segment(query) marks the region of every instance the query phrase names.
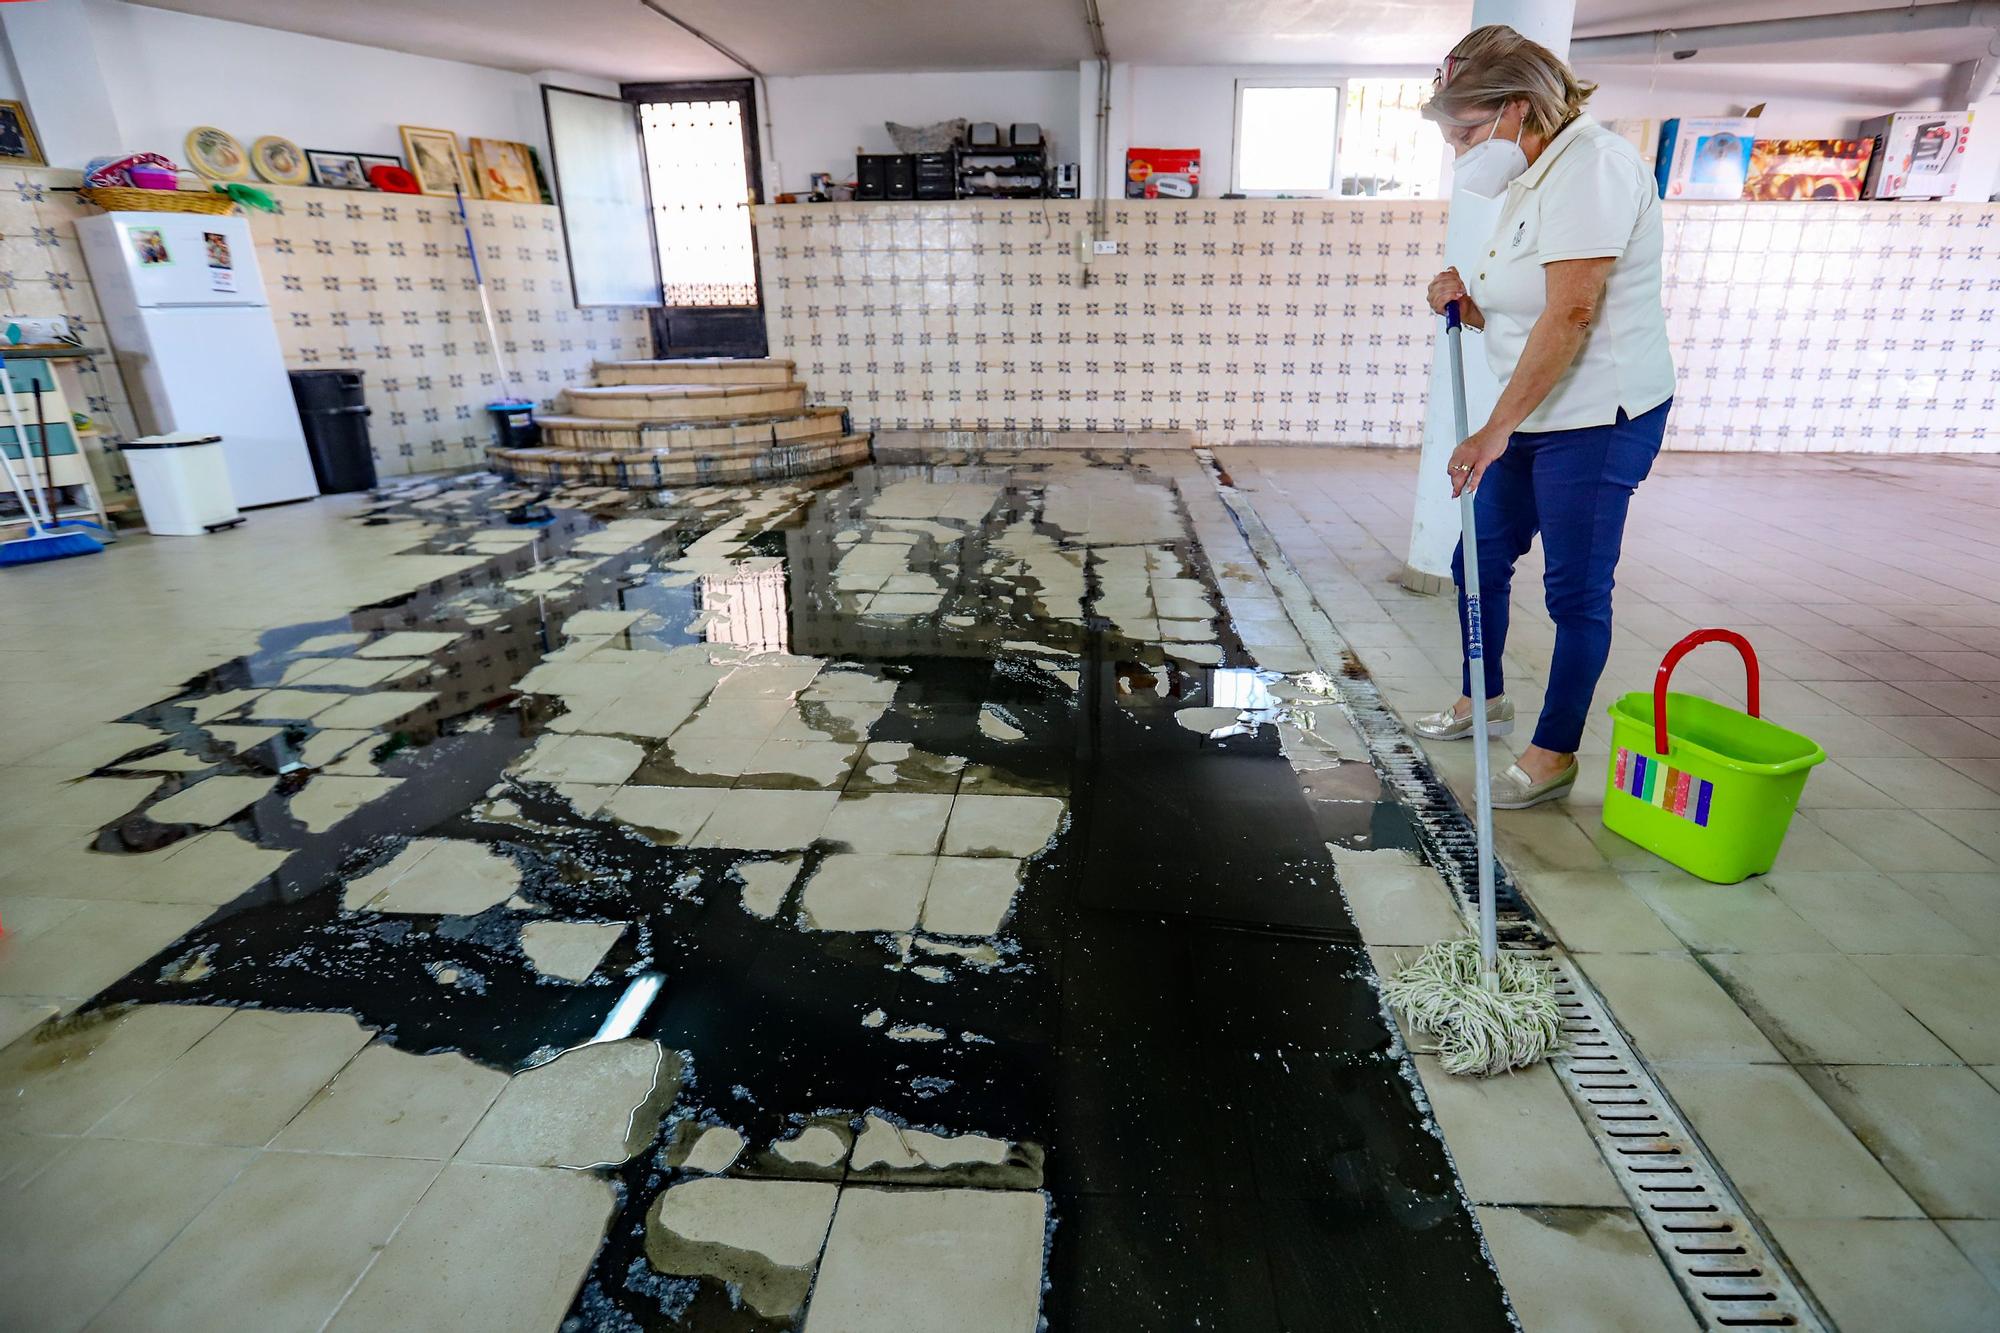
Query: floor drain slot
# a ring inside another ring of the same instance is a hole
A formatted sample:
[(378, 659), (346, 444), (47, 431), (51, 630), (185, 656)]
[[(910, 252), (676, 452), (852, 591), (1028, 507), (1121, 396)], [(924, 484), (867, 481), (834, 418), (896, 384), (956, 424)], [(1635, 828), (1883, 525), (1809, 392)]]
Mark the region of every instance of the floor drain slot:
[[(1602, 1000), (1563, 954), (1542, 936), (1503, 866), (1498, 868), (1496, 895), (1502, 944), (1551, 972), (1569, 1045), (1551, 1061), (1581, 1118), (1702, 1326), (1710, 1329), (1780, 1327), (1823, 1332), (1826, 1326), (1775, 1255), (1717, 1169), (1613, 1023)], [(1476, 910), (1476, 846), (1469, 820), (1272, 537), (1244, 494), (1218, 480), (1218, 490), (1299, 635), (1334, 682), (1335, 698), (1362, 741), (1383, 783), (1413, 813), (1424, 851), (1462, 903)], [(1666, 1170), (1678, 1177), (1671, 1185), (1657, 1179)], [(1197, 454), (1214, 470), (1213, 457), (1204, 449)]]

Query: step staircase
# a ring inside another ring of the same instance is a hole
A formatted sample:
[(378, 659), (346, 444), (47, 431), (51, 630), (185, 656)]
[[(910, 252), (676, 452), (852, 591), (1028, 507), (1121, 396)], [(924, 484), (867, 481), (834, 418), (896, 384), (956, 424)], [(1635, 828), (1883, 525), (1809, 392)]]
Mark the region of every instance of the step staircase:
[(598, 484), (642, 489), (769, 480), (850, 468), (869, 460), (872, 436), (853, 432), (844, 407), (811, 403), (790, 359), (711, 359), (597, 361), (592, 385), (564, 390), (556, 411), (536, 414), (541, 436), (535, 448), (489, 448), (489, 464), (511, 479), (528, 484)]

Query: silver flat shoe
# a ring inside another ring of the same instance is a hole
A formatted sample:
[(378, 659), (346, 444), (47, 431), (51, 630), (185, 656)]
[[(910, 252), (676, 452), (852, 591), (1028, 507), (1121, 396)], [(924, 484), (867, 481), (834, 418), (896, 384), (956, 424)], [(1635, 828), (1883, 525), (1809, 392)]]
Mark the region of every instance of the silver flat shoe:
[(1541, 783), (1536, 783), (1516, 764), (1510, 764), (1503, 773), (1492, 779), (1491, 790), (1493, 808), (1510, 810), (1523, 809), (1566, 796), (1575, 783), (1579, 770), (1578, 762), (1573, 760), (1564, 771)]
[[(1453, 708), (1449, 707), (1442, 711), (1417, 717), (1412, 721), (1412, 728), (1420, 736), (1428, 740), (1447, 741), (1469, 739), (1472, 734), (1472, 720), (1470, 714), (1463, 718), (1457, 717)], [(1511, 734), (1514, 728), (1515, 710), (1510, 700), (1503, 696), (1487, 701), (1488, 736), (1501, 737)]]

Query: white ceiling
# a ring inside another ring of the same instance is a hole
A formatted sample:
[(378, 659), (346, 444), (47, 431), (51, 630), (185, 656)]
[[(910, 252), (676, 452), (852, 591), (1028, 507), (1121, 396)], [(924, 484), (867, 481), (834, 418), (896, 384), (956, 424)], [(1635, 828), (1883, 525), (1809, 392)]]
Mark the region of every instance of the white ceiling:
[[(525, 72), (559, 69), (616, 81), (724, 77), (741, 73), (732, 63), (636, 0), (162, 0), (139, 0), (154, 7)], [(669, 10), (733, 49), (767, 74), (1072, 67), (1091, 53), (1079, 0), (660, 0)], [(1099, 0), (1113, 57), (1150, 64), (1433, 64), (1470, 21), (1471, 0)], [(1895, 0), (1578, 0), (1578, 36), (1886, 6)], [(1702, 61), (1843, 60), (1946, 62), (1978, 54), (1969, 31), (1870, 39), (1865, 53), (1850, 43), (1716, 50)]]

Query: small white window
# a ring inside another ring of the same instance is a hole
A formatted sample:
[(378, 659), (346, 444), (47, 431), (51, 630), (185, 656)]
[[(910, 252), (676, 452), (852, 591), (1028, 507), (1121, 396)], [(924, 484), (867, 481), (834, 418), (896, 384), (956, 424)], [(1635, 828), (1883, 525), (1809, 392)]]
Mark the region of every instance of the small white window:
[(1236, 135), (1233, 168), (1233, 191), (1252, 196), (1326, 196), (1337, 192), (1336, 156), (1344, 91), (1341, 80), (1246, 80), (1237, 81)]

